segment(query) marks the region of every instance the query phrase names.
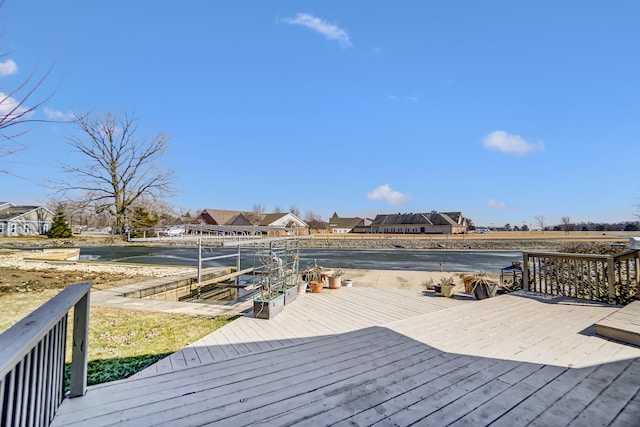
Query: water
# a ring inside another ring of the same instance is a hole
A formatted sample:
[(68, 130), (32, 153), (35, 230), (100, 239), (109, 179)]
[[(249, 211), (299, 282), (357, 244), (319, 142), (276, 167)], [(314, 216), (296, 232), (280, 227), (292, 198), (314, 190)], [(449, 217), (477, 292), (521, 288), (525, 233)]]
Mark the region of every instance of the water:
[[(300, 268), (316, 263), (322, 267), (341, 268), (399, 270), (432, 271), (441, 271), (462, 272), (499, 272), (501, 268), (508, 266), (514, 261), (522, 261), (522, 251), (488, 250), (411, 250), (407, 249), (363, 250), (311, 249), (300, 249)], [(185, 266), (195, 266), (197, 262), (197, 248), (193, 247), (81, 247), (80, 259), (90, 261), (134, 263)], [(237, 248), (203, 248), (202, 258), (206, 258), (220, 255), (237, 253)], [(241, 249), (241, 269), (254, 266), (254, 255), (250, 249)], [(203, 262), (204, 267), (225, 266), (235, 266), (235, 257)]]

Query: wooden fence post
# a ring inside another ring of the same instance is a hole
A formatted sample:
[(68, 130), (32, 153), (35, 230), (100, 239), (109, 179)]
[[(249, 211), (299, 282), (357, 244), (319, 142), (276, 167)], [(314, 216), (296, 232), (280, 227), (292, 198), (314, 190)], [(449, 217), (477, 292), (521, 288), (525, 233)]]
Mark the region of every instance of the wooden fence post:
[(529, 255), (527, 252), (523, 252), (523, 266), (522, 270), (523, 278), (523, 290), (528, 291), (529, 291)]
[(607, 270), (608, 292), (608, 300), (610, 304), (616, 304), (615, 277), (615, 262), (613, 256), (607, 256)]
[(74, 324), (73, 331), (72, 354), (71, 370), (70, 393), (70, 398), (82, 396), (86, 393), (87, 379), (87, 355), (88, 334), (89, 312), (89, 291), (86, 295), (77, 302), (74, 307)]

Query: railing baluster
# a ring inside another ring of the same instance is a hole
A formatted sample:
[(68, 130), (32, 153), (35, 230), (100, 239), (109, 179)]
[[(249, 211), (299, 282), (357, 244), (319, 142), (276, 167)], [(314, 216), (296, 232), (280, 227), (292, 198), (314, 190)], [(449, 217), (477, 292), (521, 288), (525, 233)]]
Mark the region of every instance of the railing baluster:
[(52, 328), (47, 335), (47, 346), (45, 354), (46, 358), (45, 369), (45, 387), (46, 389), (44, 403), (43, 401), (44, 409), (43, 418), (45, 422), (46, 426), (53, 420), (52, 407), (52, 398), (51, 394), (52, 384), (52, 372), (53, 374), (52, 364), (53, 348), (55, 344), (55, 332)]
[[(22, 320), (0, 335), (0, 399), (2, 403), (0, 410), (0, 426), (46, 426), (50, 424), (63, 398), (65, 352), (68, 311), (74, 307), (77, 314), (74, 330), (77, 346), (72, 364), (72, 384), (75, 384), (75, 390), (83, 393), (86, 383), (86, 343), (89, 301), (88, 296), (91, 284), (69, 285), (56, 296)], [(84, 375), (85, 379), (77, 379), (74, 375)]]
[(524, 267), (523, 272), (523, 289), (554, 295), (566, 296), (612, 303), (625, 303), (640, 297), (640, 250), (630, 250), (617, 255), (579, 254), (535, 252), (523, 252)]

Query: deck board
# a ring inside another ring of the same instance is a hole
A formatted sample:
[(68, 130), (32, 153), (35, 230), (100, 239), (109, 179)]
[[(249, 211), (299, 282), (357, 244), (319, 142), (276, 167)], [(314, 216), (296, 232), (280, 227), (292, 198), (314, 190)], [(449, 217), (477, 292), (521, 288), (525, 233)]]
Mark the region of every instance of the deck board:
[[(353, 288), (306, 295), (286, 306), (284, 311), (271, 320), (255, 319), (248, 315), (239, 318), (130, 379), (89, 388), (86, 396), (64, 401), (52, 425), (107, 425), (118, 423), (131, 426), (216, 424), (221, 425), (373, 425), (406, 424), (449, 425), (525, 425), (583, 425), (594, 420), (605, 425), (627, 425), (640, 417), (640, 349), (595, 336), (591, 325), (615, 310), (606, 306), (574, 304), (557, 300), (546, 302), (524, 296), (510, 295), (478, 301), (428, 297), (413, 291)], [(394, 299), (394, 304), (385, 304), (386, 299)]]

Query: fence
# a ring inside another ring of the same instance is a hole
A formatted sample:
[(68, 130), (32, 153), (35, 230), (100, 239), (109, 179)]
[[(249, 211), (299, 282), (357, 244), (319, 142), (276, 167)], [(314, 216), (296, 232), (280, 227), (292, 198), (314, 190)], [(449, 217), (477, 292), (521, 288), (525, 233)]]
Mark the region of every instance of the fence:
[(581, 254), (565, 253), (535, 252), (523, 252), (523, 289), (548, 294), (578, 298), (615, 304), (626, 304), (640, 296), (640, 285), (637, 274), (640, 270), (640, 250), (628, 250), (616, 255)]
[(0, 426), (46, 426), (50, 424), (64, 396), (64, 379), (65, 357), (68, 312), (74, 307), (73, 341), (71, 369), (70, 398), (84, 395), (86, 390), (87, 352), (90, 283), (71, 285), (9, 329), (0, 335), (0, 396), (2, 403), (0, 414)]

